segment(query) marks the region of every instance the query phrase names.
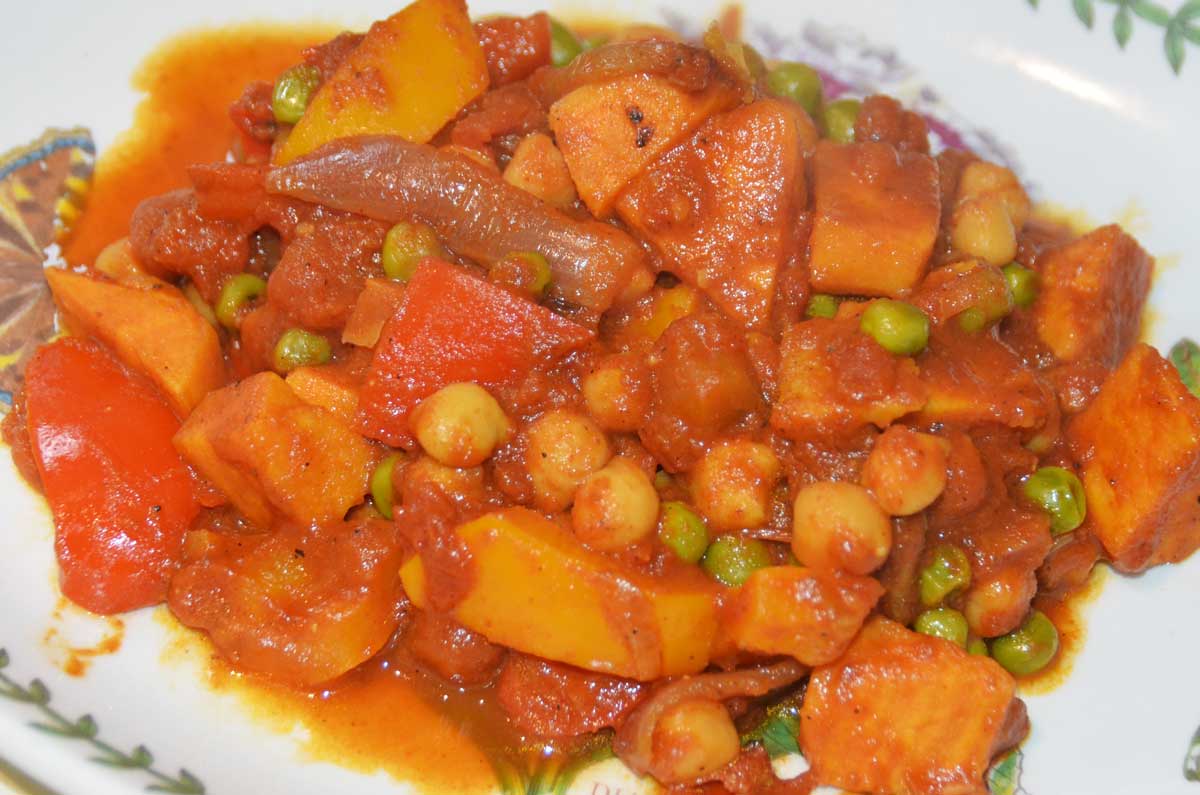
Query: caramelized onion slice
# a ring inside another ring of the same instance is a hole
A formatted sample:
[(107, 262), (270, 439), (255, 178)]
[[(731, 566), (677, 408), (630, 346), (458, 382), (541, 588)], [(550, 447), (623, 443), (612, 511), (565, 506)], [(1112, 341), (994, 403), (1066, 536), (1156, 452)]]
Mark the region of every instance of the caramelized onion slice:
[(613, 743), (614, 752), (633, 772), (658, 776), (653, 753), (653, 736), (655, 727), (663, 714), (676, 705), (691, 700), (723, 701), (736, 697), (758, 697), (795, 683), (809, 673), (809, 668), (791, 659), (766, 666), (718, 673), (708, 673), (679, 678), (658, 689), (633, 711), (617, 731)]
[(490, 267), (512, 251), (536, 251), (546, 257), (552, 271), (551, 298), (602, 313), (632, 284), (649, 283), (645, 253), (631, 237), (615, 227), (593, 220), (575, 220), (462, 155), (390, 136), (362, 136), (336, 141), (267, 174), (268, 191), (391, 222), (418, 220), (432, 226), (452, 251)]

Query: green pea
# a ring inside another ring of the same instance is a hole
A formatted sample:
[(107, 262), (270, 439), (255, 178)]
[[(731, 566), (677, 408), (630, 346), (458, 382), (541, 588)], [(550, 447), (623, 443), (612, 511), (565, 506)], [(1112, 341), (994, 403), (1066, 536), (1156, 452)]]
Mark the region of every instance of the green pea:
[(826, 137), (831, 140), (838, 143), (851, 143), (854, 138), (854, 128), (861, 106), (861, 101), (853, 99), (843, 99), (824, 105), (821, 115)]
[(703, 555), (701, 565), (711, 576), (727, 586), (736, 587), (741, 586), (753, 572), (772, 563), (766, 546), (762, 541), (731, 535), (723, 535), (714, 540)]
[(991, 655), (999, 664), (1015, 676), (1027, 676), (1042, 670), (1054, 659), (1059, 647), (1059, 635), (1057, 629), (1050, 619), (1041, 612), (1034, 609), (1020, 627), (1008, 634), (993, 640), (990, 647)]
[(425, 258), (442, 256), (444, 251), (434, 231), (427, 225), (417, 223), (401, 222), (393, 226), (387, 233), (381, 252), (381, 259), (384, 272), (390, 279), (406, 282), (411, 278), (419, 263)]
[(985, 313), (977, 307), (970, 307), (958, 315), (958, 320), (961, 328), (970, 333), (976, 333), (983, 330), (987, 325), (987, 319)]
[(927, 607), (933, 607), (942, 603), (948, 596), (970, 585), (971, 579), (971, 563), (963, 550), (955, 546), (947, 544), (940, 544), (933, 549), (929, 558), (929, 562), (921, 571), (918, 579), (920, 600)]
[(296, 124), (303, 115), (313, 95), (321, 83), (321, 72), (313, 65), (298, 65), (287, 70), (280, 76), (275, 85), (272, 100), (272, 108), (275, 119), (281, 123)]
[(815, 70), (806, 64), (795, 62), (782, 62), (768, 72), (766, 78), (766, 89), (773, 95), (790, 99), (798, 103), (811, 116), (815, 117), (822, 104), (823, 90), (821, 77)]
[(835, 317), (841, 300), (834, 296), (826, 294), (814, 294), (810, 298), (806, 307), (805, 314), (807, 318), (831, 318)]
[(298, 328), (293, 328), (283, 332), (274, 349), (273, 360), (276, 371), (285, 373), (302, 366), (307, 366), (323, 364), (330, 360), (332, 353), (329, 341), (323, 336)]
[(1056, 536), (1072, 531), (1082, 524), (1086, 516), (1086, 497), (1082, 483), (1074, 473), (1061, 467), (1050, 466), (1040, 468), (1027, 478), (1023, 486), (1023, 492), (1027, 499), (1047, 512), (1050, 517), (1052, 534)]
[(697, 563), (703, 558), (708, 547), (708, 532), (704, 520), (684, 503), (676, 501), (667, 501), (662, 504), (662, 517), (658, 536), (661, 542), (674, 551), (679, 558), (690, 563)]
[(552, 275), (548, 261), (542, 254), (532, 251), (510, 253), (504, 257), (501, 266), (508, 267), (519, 274), (521, 284), (535, 296), (540, 297), (544, 295), (550, 284)]
[(673, 485), (674, 480), (669, 473), (659, 468), (655, 473), (654, 484), (655, 489), (659, 491), (665, 491)]
[(1005, 266), (1002, 271), (1012, 294), (1014, 304), (1021, 308), (1029, 308), (1036, 300), (1040, 290), (1040, 278), (1039, 273), (1014, 262)]
[(551, 45), (551, 62), (556, 67), (562, 67), (567, 65), (583, 52), (583, 46), (574, 34), (561, 22), (551, 16), (550, 21)]
[(237, 329), (239, 322), (239, 314), (243, 308), (266, 293), (267, 287), (266, 280), (252, 274), (242, 273), (232, 277), (223, 285), (214, 309), (217, 320), (228, 329)]
[(966, 647), (969, 654), (975, 656), (983, 656), (985, 657), (989, 655), (989, 650), (986, 642), (980, 638), (976, 637), (969, 640)]
[(890, 352), (899, 355), (915, 355), (924, 350), (928, 342), (929, 334), (929, 321), (925, 313), (913, 305), (890, 299), (884, 299), (873, 302), (863, 313), (860, 320), (860, 330), (873, 338), (884, 348)]
[(1178, 371), (1185, 386), (1192, 394), (1200, 396), (1200, 347), (1194, 341), (1185, 338), (1176, 343), (1169, 352), (1169, 358)]
[(387, 519), (393, 519), (393, 504), (394, 499), (393, 484), (393, 473), (396, 465), (403, 457), (398, 453), (394, 453), (387, 456), (377, 465), (370, 478), (370, 492), (375, 508)]
[(914, 623), (914, 630), (923, 634), (948, 640), (966, 649), (969, 631), (967, 620), (962, 613), (951, 608), (941, 607), (925, 611), (919, 615)]

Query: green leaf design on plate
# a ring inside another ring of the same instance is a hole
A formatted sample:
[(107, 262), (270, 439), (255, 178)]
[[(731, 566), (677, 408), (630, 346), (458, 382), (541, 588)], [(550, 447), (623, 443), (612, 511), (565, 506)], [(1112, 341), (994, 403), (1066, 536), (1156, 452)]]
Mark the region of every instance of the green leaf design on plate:
[(1199, 726), (1192, 736), (1183, 764), (1183, 774), (1185, 779), (1189, 781), (1200, 782), (1200, 728)]
[(801, 754), (797, 739), (800, 719), (800, 707), (798, 698), (789, 697), (767, 709), (766, 715), (760, 724), (742, 735), (742, 745), (761, 744), (771, 759), (791, 754)]
[[(1187, 53), (1187, 42), (1200, 46), (1200, 0), (1187, 0), (1174, 11), (1150, 0), (1103, 0), (1106, 4), (1115, 6), (1112, 27), (1113, 36), (1120, 48), (1124, 49), (1133, 35), (1134, 16), (1164, 30), (1164, 53), (1167, 62), (1176, 75), (1181, 73)], [(1076, 17), (1089, 29), (1094, 29), (1096, 20), (1096, 0), (1071, 0), (1072, 9)], [(1039, 8), (1039, 0), (1026, 0), (1033, 9)]]
[(1095, 9), (1092, 0), (1072, 0), (1073, 8), (1076, 15), (1084, 25), (1090, 29), (1094, 26), (1095, 16)]
[(988, 792), (992, 795), (1017, 795), (1023, 791), (1020, 785), (1022, 755), (1019, 749), (1014, 749), (995, 763), (988, 772), (987, 779)]
[(1192, 394), (1200, 396), (1200, 345), (1189, 339), (1182, 339), (1173, 346), (1169, 353), (1169, 359), (1178, 371), (1184, 384)]
[(611, 733), (605, 732), (595, 736), (567, 756), (557, 755), (545, 756), (540, 753), (540, 749), (526, 749), (524, 752), (493, 758), (492, 763), (501, 792), (505, 795), (564, 795), (582, 772), (592, 765), (615, 756), (611, 744)]
[(145, 745), (139, 745), (127, 753), (100, 739), (100, 727), (92, 715), (86, 713), (73, 721), (51, 706), (52, 695), (48, 687), (39, 679), (32, 679), (26, 687), (3, 672), (11, 662), (6, 649), (0, 648), (0, 698), (31, 705), (37, 710), (40, 719), (30, 723), (32, 727), (52, 736), (86, 743), (96, 754), (90, 760), (112, 768), (142, 771), (154, 780), (146, 786), (147, 791), (170, 793), (177, 795), (205, 795), (205, 786), (196, 776), (182, 768), (176, 777), (164, 773), (154, 767), (154, 756)]
[(1119, 46), (1123, 49), (1127, 44), (1131, 37), (1133, 28), (1132, 15), (1128, 5), (1121, 5), (1113, 19), (1113, 34)]

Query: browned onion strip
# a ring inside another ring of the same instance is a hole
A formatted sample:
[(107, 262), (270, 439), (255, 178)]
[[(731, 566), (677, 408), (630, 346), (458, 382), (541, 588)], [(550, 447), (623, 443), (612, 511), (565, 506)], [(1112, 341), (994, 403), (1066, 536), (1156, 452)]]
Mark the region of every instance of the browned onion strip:
[(584, 85), (609, 81), (630, 75), (643, 74), (662, 76), (686, 91), (700, 91), (707, 87), (721, 72), (720, 67), (710, 53), (694, 46), (667, 40), (634, 40), (610, 43), (581, 54), (566, 66), (558, 69), (544, 68), (533, 75), (530, 82), (533, 89), (547, 106), (571, 91)]
[(644, 251), (629, 235), (610, 225), (591, 220), (575, 220), (462, 155), (390, 136), (365, 136), (335, 141), (289, 164), (272, 170), (267, 177), (268, 191), (391, 222), (418, 220), (431, 226), (452, 250), (489, 267), (511, 252), (535, 251), (546, 257), (552, 271), (551, 297), (598, 312), (606, 310), (635, 278), (648, 272)]
[(701, 700), (723, 701), (735, 697), (758, 697), (795, 683), (808, 674), (810, 668), (790, 659), (767, 666), (728, 672), (702, 674), (679, 678), (660, 688), (634, 710), (616, 732), (613, 743), (614, 752), (635, 773), (657, 775), (654, 769), (652, 743), (654, 729), (664, 713), (671, 708), (686, 701)]

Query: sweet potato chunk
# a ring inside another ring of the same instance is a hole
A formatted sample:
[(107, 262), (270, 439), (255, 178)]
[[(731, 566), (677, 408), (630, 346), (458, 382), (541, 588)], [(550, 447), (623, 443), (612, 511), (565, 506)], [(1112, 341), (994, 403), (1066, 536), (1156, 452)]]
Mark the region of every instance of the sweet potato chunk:
[(1015, 684), (1011, 676), (990, 658), (972, 656), (949, 641), (915, 633), (888, 619), (876, 618), (867, 624), (844, 656), (832, 664), (813, 671), (801, 710), (800, 745), (820, 784), (857, 792), (884, 795), (983, 795), (986, 791), (983, 778), (994, 755), (1020, 738), (1024, 712), (1022, 703), (1014, 698)]
[(813, 319), (794, 325), (785, 332), (782, 340), (778, 398), (771, 419), (772, 425), (795, 439), (817, 438), (827, 434), (851, 432), (871, 424), (884, 428), (903, 415), (920, 409), (925, 404), (926, 390), (918, 378), (918, 369), (913, 359), (892, 355), (858, 329), (858, 320), (854, 318)]
[(185, 459), (221, 490), (251, 523), (264, 528), (270, 526), (273, 510), (301, 525), (321, 524), (342, 519), (348, 509), (362, 500), (366, 490), (372, 454), (368, 443), (331, 413), (304, 402), (274, 373), (264, 372), (213, 393), (198, 406), (175, 437), (175, 444)]
[(1034, 311), (1038, 335), (1044, 344), (1061, 360), (1072, 361), (1087, 357), (1097, 358), (1110, 367), (1116, 366), (1139, 338), (1143, 311), (1154, 262), (1134, 239), (1115, 224), (1095, 230), (1067, 245), (1041, 257), (1042, 288)]
[(930, 156), (912, 151), (899, 152), (884, 143), (863, 143), (843, 145), (822, 141), (817, 148), (814, 160), (814, 191), (815, 213), (810, 245), (810, 263), (813, 287), (820, 292), (874, 296), (900, 296), (917, 285), (924, 276), (940, 223), (940, 195), (937, 167)]
[(728, 83), (715, 82), (703, 90), (690, 93), (664, 77), (640, 74), (623, 77), (609, 82), (588, 84), (570, 92), (551, 107), (549, 115), (550, 126), (583, 201), (595, 216), (604, 217), (610, 213), (614, 201), (632, 180), (661, 155), (681, 141), (713, 114), (735, 105), (741, 94)]
[(396, 572), (400, 562), (400, 545), (394, 529), (387, 521), (371, 520), (352, 524), (339, 522), (316, 530), (285, 527), (268, 534), (227, 536), (208, 531), (193, 532), (187, 540), (190, 559), (172, 581), (167, 603), (183, 624), (208, 632), (218, 650), (240, 667), (300, 686), (312, 686), (339, 676), (369, 658), (383, 646), (396, 627), (400, 590)]
[(288, 373), (285, 379), (289, 387), (306, 403), (327, 410), (348, 426), (353, 426), (356, 416), (358, 401), (358, 382), (342, 366), (334, 365), (304, 366), (295, 369)]
[(750, 328), (762, 328), (769, 320), (774, 297), (777, 270), (795, 249), (795, 214), (805, 201), (804, 153), (815, 144), (816, 132), (811, 120), (795, 104), (766, 98), (712, 118), (688, 140), (665, 155), (633, 182), (616, 204), (617, 213), (628, 226), (657, 249), (666, 269), (705, 292), (721, 309)]
[(335, 139), (364, 134), (392, 134), (414, 142), (425, 143), (464, 107), (486, 90), (489, 84), (488, 64), (462, 0), (417, 0), (393, 16), (374, 24), (360, 43), (319, 90), (275, 157), (282, 165)]
[(220, 388), (226, 381), (225, 363), (217, 334), (176, 287), (160, 281), (147, 288), (112, 283), (61, 269), (46, 269), (46, 278), (56, 302), (72, 329), (96, 338), (112, 349), (123, 363), (149, 378), (162, 392), (177, 415), (185, 418), (208, 392)]
[(552, 139), (546, 133), (536, 132), (523, 138), (516, 148), (503, 174), (505, 181), (537, 197), (551, 206), (562, 208), (571, 206), (578, 197), (564, 158)]
[(1086, 489), (1089, 525), (1116, 567), (1133, 573), (1158, 564), (1183, 560), (1200, 546), (1200, 400), (1188, 392), (1174, 367), (1151, 347), (1138, 344), (1105, 383), (1096, 399), (1071, 425), (1067, 434), (1077, 459), (1082, 461), (1081, 478)]
[(822, 572), (798, 566), (775, 566), (761, 569), (753, 573), (734, 597), (726, 629), (738, 649), (764, 655), (787, 654), (808, 665), (824, 665), (836, 659), (846, 650), (884, 590), (876, 579), (837, 572)]
[[(686, 582), (657, 580), (628, 570), (612, 559), (584, 548), (569, 532), (530, 510), (515, 508), (488, 514), (453, 531), (470, 555), (472, 574), (467, 592), (452, 611), (456, 620), (494, 642), (537, 656), (604, 673), (647, 681), (663, 676), (695, 673), (707, 666), (717, 623), (715, 587), (700, 575)], [(405, 591), (418, 608), (426, 604), (425, 564), (419, 554), (411, 558), (400, 571)]]
[(998, 423), (1012, 428), (1035, 429), (1057, 421), (1057, 407), (1052, 390), (1023, 365), (1019, 357), (997, 340), (987, 334), (969, 334), (950, 329), (942, 333), (935, 333), (933, 342), (920, 362), (921, 379), (928, 391), (928, 400), (921, 412), (922, 421), (965, 428), (987, 423)]

